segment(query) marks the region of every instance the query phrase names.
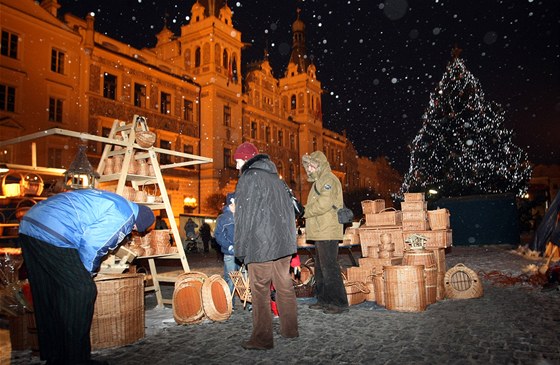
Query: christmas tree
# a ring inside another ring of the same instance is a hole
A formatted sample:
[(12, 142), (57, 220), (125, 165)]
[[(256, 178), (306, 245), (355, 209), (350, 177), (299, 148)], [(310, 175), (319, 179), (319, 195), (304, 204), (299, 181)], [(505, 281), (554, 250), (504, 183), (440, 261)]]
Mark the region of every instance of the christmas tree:
[(404, 178), (401, 192), (427, 192), (432, 189), (438, 192), (438, 196), (460, 196), (480, 194), (493, 194), (510, 192), (520, 196), (526, 191), (531, 174), (531, 168), (526, 153), (512, 142), (513, 132), (504, 127), (504, 111), (499, 104), (485, 99), (480, 83), (467, 69), (464, 62), (459, 56), (459, 51), (454, 48), (453, 57), (436, 89), (430, 96), (429, 105), (423, 116), (423, 125), (411, 145), (410, 167)]

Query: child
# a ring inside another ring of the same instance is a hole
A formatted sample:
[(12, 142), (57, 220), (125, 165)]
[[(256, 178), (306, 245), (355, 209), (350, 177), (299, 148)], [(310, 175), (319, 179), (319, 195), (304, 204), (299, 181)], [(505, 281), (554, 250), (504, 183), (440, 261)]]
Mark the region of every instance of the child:
[(232, 271), (237, 271), (241, 268), (235, 258), (233, 249), (234, 241), (234, 223), (235, 201), (235, 194), (232, 193), (227, 194), (225, 205), (222, 210), (222, 214), (219, 215), (217, 219), (215, 231), (215, 238), (220, 247), (221, 251), (224, 255), (224, 279), (228, 285), (233, 298), (234, 285), (228, 273)]

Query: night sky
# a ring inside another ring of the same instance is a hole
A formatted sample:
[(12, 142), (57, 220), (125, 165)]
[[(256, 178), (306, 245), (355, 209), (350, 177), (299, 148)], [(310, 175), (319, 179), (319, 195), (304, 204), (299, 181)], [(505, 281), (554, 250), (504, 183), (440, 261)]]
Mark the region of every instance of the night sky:
[[(430, 93), (441, 79), (451, 56), (451, 49), (456, 45), (463, 50), (461, 54), (469, 71), (480, 81), (486, 98), (502, 105), (506, 112), (505, 126), (515, 132), (514, 141), (528, 153), (531, 163), (560, 163), (560, 61), (559, 48), (560, 2), (556, 0), (394, 0), (386, 1), (360, 0), (246, 0), (230, 1), (234, 25), (242, 34), (242, 41), (251, 44), (242, 54), (242, 64), (262, 60), (265, 48), (269, 49), (271, 63), (276, 77), (282, 77), (290, 55), (292, 40), (291, 26), (296, 17), (296, 9), (301, 8), (301, 18), (306, 25), (307, 52), (317, 67), (319, 79), (326, 91), (322, 99), (324, 126), (339, 133), (345, 131), (360, 155), (375, 158), (384, 154), (401, 173), (408, 170), (410, 157), (408, 145), (421, 127), (421, 117), (428, 105)], [(167, 19), (168, 27), (178, 35), (180, 26), (188, 23), (193, 0), (58, 0), (62, 7), (58, 14), (69, 12), (82, 18), (89, 12), (95, 12), (95, 30), (137, 48), (154, 47), (157, 35)]]

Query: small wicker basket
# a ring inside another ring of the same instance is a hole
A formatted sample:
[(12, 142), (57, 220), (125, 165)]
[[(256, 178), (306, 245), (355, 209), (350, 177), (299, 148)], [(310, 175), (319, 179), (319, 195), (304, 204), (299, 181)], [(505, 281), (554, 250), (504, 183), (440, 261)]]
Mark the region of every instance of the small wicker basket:
[(481, 297), (483, 294), (483, 289), (482, 284), (477, 274), (471, 269), (460, 263), (459, 263), (447, 271), (444, 278), (444, 284), (446, 297), (450, 299), (468, 299)]
[(156, 135), (154, 132), (148, 131), (137, 131), (136, 134), (136, 141), (140, 147), (147, 148), (149, 148), (153, 146), (156, 140)]

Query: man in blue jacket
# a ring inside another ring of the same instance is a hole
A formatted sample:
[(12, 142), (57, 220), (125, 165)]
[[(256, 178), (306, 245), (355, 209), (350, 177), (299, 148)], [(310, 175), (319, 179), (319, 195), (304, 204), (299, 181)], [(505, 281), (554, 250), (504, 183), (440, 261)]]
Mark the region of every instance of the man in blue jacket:
[(239, 146), (234, 154), (237, 166), (241, 173), (235, 191), (235, 221), (234, 248), (235, 256), (247, 265), (252, 299), (253, 330), (250, 339), (242, 343), (242, 348), (254, 350), (264, 350), (273, 348), (272, 314), (270, 305), (271, 295), (271, 281), (276, 289), (276, 299), (280, 317), (280, 336), (287, 338), (298, 337), (297, 304), (292, 280), (289, 272), (292, 255), (297, 252), (296, 237), (295, 214), (291, 198), (278, 174), (276, 167), (267, 154), (258, 154), (257, 148), (248, 141)]
[(105, 191), (92, 189), (84, 189), (57, 194), (33, 206), (22, 219), (19, 230), (19, 240), (31, 288), (39, 342), (40, 358), (50, 364), (106, 364), (106, 362), (91, 360), (90, 330), (92, 321), (97, 290), (93, 277), (107, 253), (116, 248), (133, 229), (142, 232), (148, 229), (154, 222), (154, 215), (149, 208), (129, 201), (119, 195)]

